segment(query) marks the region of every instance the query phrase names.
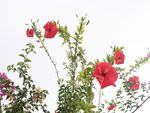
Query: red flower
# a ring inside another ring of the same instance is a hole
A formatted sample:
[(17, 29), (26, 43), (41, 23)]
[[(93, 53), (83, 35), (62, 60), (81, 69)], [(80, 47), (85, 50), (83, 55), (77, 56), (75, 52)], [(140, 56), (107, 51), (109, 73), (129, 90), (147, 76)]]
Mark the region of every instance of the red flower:
[(139, 77), (137, 76), (132, 76), (134, 77), (130, 77), (128, 81), (130, 84), (130, 89), (137, 90), (138, 90), (140, 86)]
[(110, 104), (107, 109), (110, 111), (111, 110), (115, 108), (116, 106), (116, 104), (114, 103), (112, 104)]
[(33, 37), (34, 35), (34, 29), (29, 29), (29, 27), (26, 31), (27, 38), (28, 37)]
[(124, 54), (121, 50), (119, 50), (114, 53), (115, 64), (123, 64), (124, 62), (125, 55)]
[(109, 63), (105, 62), (100, 62), (102, 63), (98, 63), (96, 66), (96, 68), (93, 73), (92, 76), (96, 78), (100, 84), (102, 89), (103, 88), (104, 88), (111, 85), (115, 86), (115, 85), (114, 81), (115, 83), (118, 77), (118, 75), (114, 67), (111, 67), (113, 66)]
[(51, 22), (48, 21), (43, 27), (45, 30), (45, 32), (44, 37), (47, 38), (55, 38), (53, 37), (57, 34), (58, 30), (55, 24)]

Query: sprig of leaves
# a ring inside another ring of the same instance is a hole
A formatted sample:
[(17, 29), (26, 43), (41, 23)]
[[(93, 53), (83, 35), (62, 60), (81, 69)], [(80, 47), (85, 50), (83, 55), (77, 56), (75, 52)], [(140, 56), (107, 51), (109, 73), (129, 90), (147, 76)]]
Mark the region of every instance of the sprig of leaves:
[[(30, 68), (29, 64), (31, 61), (28, 57), (31, 53), (35, 53), (34, 46), (32, 43), (28, 43), (30, 44), (27, 44), (25, 49), (22, 49), (23, 53), (19, 54), (20, 58), (21, 56), (23, 60), (19, 62), (15, 65), (10, 65), (7, 67), (8, 71), (11, 71), (15, 73), (18, 73), (20, 79), (22, 79), (22, 85), (18, 85), (14, 87), (14, 90), (11, 95), (7, 95), (7, 100), (10, 100), (8, 104), (4, 106), (4, 111), (7, 113), (31, 113), (36, 110), (42, 109), (44, 113), (50, 113), (46, 108), (47, 105), (43, 103), (43, 101), (46, 97), (48, 93), (48, 91), (46, 90), (41, 90), (35, 86), (32, 79), (31, 80), (31, 76), (29, 76), (28, 71)], [(14, 97), (13, 98), (13, 99), (10, 98)]]

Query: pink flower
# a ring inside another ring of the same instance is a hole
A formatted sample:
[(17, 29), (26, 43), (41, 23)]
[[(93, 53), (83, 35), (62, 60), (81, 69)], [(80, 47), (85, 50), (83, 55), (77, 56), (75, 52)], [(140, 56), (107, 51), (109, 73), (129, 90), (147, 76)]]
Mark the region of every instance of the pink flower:
[(150, 52), (147, 53), (147, 58), (150, 58)]
[(34, 35), (34, 29), (29, 29), (29, 27), (26, 31), (27, 38), (28, 37), (33, 37)]
[(114, 53), (115, 64), (123, 64), (124, 62), (125, 55), (124, 54), (121, 50), (119, 50)]
[(95, 69), (92, 75), (92, 76), (96, 78), (100, 84), (102, 89), (106, 87), (111, 85), (115, 86), (115, 82), (117, 81), (118, 75), (114, 67), (111, 67), (113, 66), (109, 63), (105, 62), (102, 62), (97, 64)]
[(8, 78), (5, 73), (1, 73), (0, 71), (0, 77), (1, 79), (8, 80)]
[(0, 96), (3, 96), (4, 94), (3, 90), (2, 89), (4, 88), (0, 87)]
[(48, 21), (43, 27), (45, 30), (44, 37), (47, 38), (55, 38), (53, 37), (57, 34), (58, 30), (55, 24), (51, 22)]
[(138, 90), (140, 86), (139, 77), (137, 76), (132, 76), (134, 77), (130, 77), (128, 81), (130, 84), (130, 89), (137, 90)]

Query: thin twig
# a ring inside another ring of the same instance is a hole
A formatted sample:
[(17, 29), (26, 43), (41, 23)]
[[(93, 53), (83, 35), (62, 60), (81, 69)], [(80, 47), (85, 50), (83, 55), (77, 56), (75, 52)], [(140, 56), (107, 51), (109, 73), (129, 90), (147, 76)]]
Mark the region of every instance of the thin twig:
[(138, 106), (137, 107), (132, 113), (134, 113), (146, 102), (150, 97), (149, 95), (142, 103)]
[(46, 53), (49, 58), (49, 59), (53, 65), (55, 69), (58, 81), (58, 84), (60, 84), (60, 78), (58, 72), (58, 68), (57, 70), (56, 64), (50, 55), (49, 52), (41, 38), (42, 38), (41, 32), (38, 31), (35, 25), (35, 23), (31, 23), (33, 24), (32, 27), (34, 28), (35, 32), (35, 34), (39, 40), (39, 41), (42, 45), (42, 46), (45, 50)]
[(45, 50), (45, 51), (47, 54), (47, 55), (49, 58), (55, 69), (58, 81), (60, 80), (60, 79), (56, 65), (56, 64), (50, 55), (47, 48), (46, 47), (40, 37), (39, 40), (41, 42), (42, 46)]

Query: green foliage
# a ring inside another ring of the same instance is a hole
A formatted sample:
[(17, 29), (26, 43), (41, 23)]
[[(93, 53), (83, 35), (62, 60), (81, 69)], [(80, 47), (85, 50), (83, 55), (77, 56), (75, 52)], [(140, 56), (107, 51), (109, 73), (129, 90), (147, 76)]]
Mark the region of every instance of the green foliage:
[[(92, 69), (91, 67), (87, 67), (86, 69), (87, 63), (85, 56), (85, 51), (82, 47), (83, 38), (83, 34), (85, 30), (86, 25), (88, 25), (89, 21), (86, 21), (86, 17), (81, 17), (81, 19), (79, 19), (79, 25), (76, 30), (74, 34), (72, 35), (68, 32), (68, 28), (66, 26), (64, 27), (57, 23), (57, 25), (59, 29), (59, 36), (63, 38), (64, 40), (63, 44), (67, 44), (69, 49), (68, 51), (67, 49), (67, 54), (68, 62), (64, 62), (64, 66), (65, 68), (68, 72), (68, 74), (67, 74), (70, 78), (66, 83), (62, 83), (62, 84), (60, 87), (58, 95), (58, 104), (57, 113), (67, 113), (67, 112), (71, 113), (75, 113), (83, 111), (86, 113), (93, 113), (95, 112), (91, 109), (95, 108), (95, 104), (94, 106), (93, 103), (94, 94), (92, 90), (93, 82), (92, 84), (92, 79), (91, 75)], [(83, 71), (77, 72), (79, 69)]]
[(11, 71), (17, 74), (18, 73), (20, 79), (22, 79), (22, 83), (23, 84), (14, 86), (14, 92), (13, 90), (12, 94), (6, 95), (7, 100), (9, 100), (9, 102), (6, 106), (5, 104), (3, 111), (5, 111), (7, 113), (31, 113), (36, 110), (42, 109), (44, 113), (51, 113), (45, 109), (46, 107), (46, 106), (43, 102), (43, 101), (48, 93), (46, 90), (42, 90), (34, 85), (33, 80), (32, 80), (30, 75), (29, 77), (28, 70), (30, 69), (29, 64), (31, 61), (28, 57), (31, 53), (35, 53), (34, 48), (35, 48), (33, 44), (30, 43), (25, 46), (28, 46), (24, 49), (22, 49), (23, 53), (19, 54), (20, 57), (24, 59), (23, 60), (19, 62), (15, 65), (10, 65), (7, 67), (8, 71)]
[[(116, 96), (111, 102), (105, 101), (105, 104), (101, 103), (100, 107), (98, 111), (95, 111), (96, 106), (93, 104), (94, 94), (92, 90), (94, 86), (93, 83), (93, 79), (91, 76), (96, 64), (100, 62), (101, 61), (97, 60), (94, 63), (92, 62), (87, 63), (87, 61), (85, 57), (85, 49), (82, 48), (83, 36), (84, 30), (85, 32), (85, 27), (88, 25), (89, 21), (86, 21), (86, 17), (81, 17), (79, 20), (79, 25), (73, 35), (71, 33), (70, 34), (67, 26), (61, 26), (59, 22), (55, 22), (59, 30), (59, 36), (64, 39), (63, 40), (63, 45), (67, 45), (68, 46), (67, 55), (68, 61), (64, 62), (64, 69), (68, 70), (67, 71), (67, 76), (71, 78), (65, 82), (64, 81), (60, 81), (59, 83), (60, 87), (58, 93), (58, 104), (57, 113), (78, 113), (82, 112), (87, 113), (105, 113), (107, 108), (110, 103), (115, 103), (120, 110), (120, 111), (127, 112), (131, 111), (132, 112), (136, 111), (145, 101), (150, 98), (149, 96), (146, 97), (145, 95), (141, 94), (140, 95), (138, 91), (136, 91), (129, 89), (129, 85), (127, 81), (129, 75), (139, 69), (141, 65), (147, 63), (149, 59), (146, 57), (138, 59), (140, 60), (135, 61), (135, 65), (131, 66), (131, 68), (127, 73), (125, 69), (126, 68), (123, 68), (116, 66), (116, 70), (119, 74), (119, 78), (122, 82), (122, 84), (119, 90), (117, 91)], [(114, 53), (117, 51), (123, 51), (124, 47), (120, 47), (114, 46), (116, 47), (111, 47), (112, 49), (112, 54), (108, 54), (104, 60), (102, 61), (106, 62), (108, 62), (113, 65), (114, 65)], [(142, 90), (143, 88), (143, 92), (146, 92), (148, 95), (150, 85), (146, 86), (149, 88), (146, 88), (143, 84)], [(105, 96), (101, 94), (100, 92), (100, 96)], [(125, 95), (128, 98), (124, 98)], [(141, 104), (137, 102), (141, 102), (142, 104)], [(114, 110), (112, 112), (115, 112), (115, 108)], [(107, 112), (111, 112), (110, 111), (107, 110)]]
[[(32, 21), (31, 27), (34, 29), (35, 35), (37, 37), (36, 41), (40, 44), (40, 48), (44, 49), (50, 61), (54, 67), (57, 76), (59, 88), (58, 92), (57, 113), (102, 113), (111, 112), (111, 111), (115, 113), (116, 111), (115, 109), (111, 110), (108, 109), (108, 105), (115, 104), (115, 107), (124, 112), (129, 112), (134, 113), (138, 109), (150, 98), (149, 94), (150, 88), (150, 84), (142, 83), (139, 91), (130, 89), (131, 83), (128, 82), (128, 79), (132, 73), (137, 71), (141, 66), (149, 61), (149, 57), (143, 57), (135, 61), (135, 64), (130, 66), (132, 68), (126, 72), (126, 69), (115, 65), (114, 66), (115, 62), (114, 55), (116, 51), (123, 51), (124, 47), (118, 47), (116, 46), (112, 47), (112, 54), (107, 54), (106, 59), (103, 59), (103, 62), (107, 62), (113, 65), (116, 70), (118, 74), (118, 77), (122, 84), (119, 88), (116, 93), (116, 97), (115, 97), (110, 101), (106, 100), (103, 102), (100, 101), (101, 97), (105, 97), (103, 93), (101, 88), (99, 94), (98, 111), (96, 111), (96, 107), (93, 103), (94, 95), (93, 90), (94, 86), (93, 82), (92, 73), (95, 70), (96, 64), (100, 62), (97, 58), (94, 63), (86, 61), (85, 53), (85, 49), (83, 49), (82, 44), (84, 35), (85, 27), (89, 24), (89, 20), (86, 20), (86, 16), (79, 18), (77, 17), (79, 21), (77, 28), (73, 34), (70, 33), (67, 26), (63, 26), (58, 22), (60, 21), (54, 22), (57, 27), (59, 32), (59, 35), (63, 40), (62, 46), (68, 45), (68, 49), (66, 50), (67, 56), (67, 61), (63, 62), (64, 68), (67, 72), (68, 79), (65, 82), (64, 79), (60, 78), (56, 64), (50, 55), (48, 50), (45, 44), (45, 39), (41, 32), (37, 27), (38, 21), (34, 22)], [(14, 94), (13, 92), (13, 96), (18, 98), (8, 104), (5, 109), (8, 113), (12, 112), (19, 113), (30, 113), (36, 110), (43, 109), (43, 113), (50, 113), (45, 109), (46, 105), (42, 102), (48, 93), (46, 90), (42, 90), (35, 87), (31, 78), (28, 74), (28, 71), (30, 68), (28, 64), (32, 61), (28, 57), (28, 53), (35, 53), (34, 49), (34, 45), (28, 44), (26, 49), (22, 49), (24, 53), (18, 55), (23, 58), (23, 61), (19, 62), (16, 66), (12, 65), (8, 66), (8, 70), (18, 73), (20, 78), (23, 80), (22, 87), (17, 86)], [(7, 98), (10, 99), (9, 95)], [(138, 93), (141, 91), (143, 93)]]
[[(125, 113), (129, 113), (129, 112), (133, 113), (137, 111), (142, 104), (145, 103), (145, 100), (149, 99), (149, 92), (150, 88), (149, 90), (150, 85), (146, 83), (141, 83), (141, 88), (138, 90), (133, 90), (129, 88), (130, 84), (127, 80), (130, 76), (131, 76), (132, 72), (136, 72), (140, 67), (149, 61), (150, 60), (146, 57), (143, 57), (139, 58), (139, 59), (135, 61), (135, 64), (130, 66), (132, 68), (127, 72), (126, 73), (124, 69), (118, 69), (118, 70), (120, 74), (119, 77), (120, 75), (120, 80), (122, 80), (122, 84), (116, 95), (115, 99), (114, 99), (116, 104), (117, 102), (118, 109), (119, 109)], [(127, 98), (124, 98), (125, 97)]]

